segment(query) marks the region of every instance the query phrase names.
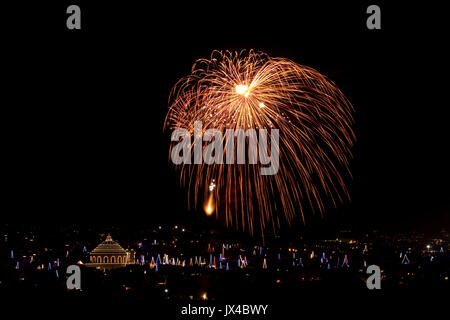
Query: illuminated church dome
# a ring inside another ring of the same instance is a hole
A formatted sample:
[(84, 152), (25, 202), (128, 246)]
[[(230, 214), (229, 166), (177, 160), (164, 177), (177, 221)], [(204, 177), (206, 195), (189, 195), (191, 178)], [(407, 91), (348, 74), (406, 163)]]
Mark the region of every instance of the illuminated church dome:
[(115, 240), (114, 242), (109, 234), (106, 238), (106, 240), (99, 244), (90, 254), (90, 263), (86, 265), (102, 268), (111, 268), (122, 267), (127, 264), (134, 263), (134, 252), (129, 252), (121, 247)]

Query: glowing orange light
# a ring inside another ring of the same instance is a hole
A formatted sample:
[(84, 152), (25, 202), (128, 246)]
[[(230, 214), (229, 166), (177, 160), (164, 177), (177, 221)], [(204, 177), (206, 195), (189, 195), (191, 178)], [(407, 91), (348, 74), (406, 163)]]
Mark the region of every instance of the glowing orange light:
[(249, 87), (246, 85), (236, 85), (235, 89), (237, 94), (244, 95), (246, 97), (248, 97), (249, 93)]
[(209, 196), (207, 203), (204, 209), (207, 216), (211, 216), (214, 212), (215, 210), (213, 194), (211, 193)]

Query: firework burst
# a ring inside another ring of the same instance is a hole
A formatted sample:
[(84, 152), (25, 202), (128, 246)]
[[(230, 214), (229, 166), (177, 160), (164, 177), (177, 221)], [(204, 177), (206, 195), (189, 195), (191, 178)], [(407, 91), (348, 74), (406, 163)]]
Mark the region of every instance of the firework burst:
[[(169, 109), (165, 122), (165, 129), (186, 129), (194, 136), (194, 122), (199, 121), (203, 123), (202, 132), (212, 128), (224, 133), (228, 129), (268, 129), (279, 129), (279, 144), (275, 146), (279, 152), (279, 170), (277, 174), (265, 176), (260, 174), (261, 164), (183, 164), (180, 169), (180, 181), (190, 191), (189, 204), (196, 207), (202, 202), (208, 216), (215, 210), (216, 215), (225, 217), (227, 225), (235, 225), (253, 232), (254, 222), (259, 222), (262, 230), (269, 226), (276, 230), (283, 216), (289, 224), (298, 213), (305, 222), (304, 209), (306, 205), (322, 213), (327, 202), (337, 206), (350, 197), (343, 176), (350, 175), (349, 162), (355, 137), (352, 128), (354, 108), (333, 82), (315, 70), (283, 58), (272, 58), (265, 54), (252, 51), (244, 52), (213, 51), (210, 59), (200, 59), (193, 65), (191, 74), (179, 80), (172, 90), (169, 102)], [(227, 148), (227, 142), (224, 138), (224, 154)], [(190, 150), (194, 149), (193, 143)]]

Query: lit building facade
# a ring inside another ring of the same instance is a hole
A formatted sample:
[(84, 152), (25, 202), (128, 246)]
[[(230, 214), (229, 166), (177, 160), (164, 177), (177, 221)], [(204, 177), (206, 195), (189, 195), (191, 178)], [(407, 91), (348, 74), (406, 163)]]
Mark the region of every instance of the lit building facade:
[(114, 241), (109, 234), (106, 238), (106, 240), (99, 244), (95, 249), (90, 252), (89, 263), (84, 264), (89, 267), (96, 267), (102, 269), (110, 269), (124, 267), (129, 264), (135, 264), (135, 257), (134, 250), (129, 251), (124, 249), (115, 241)]

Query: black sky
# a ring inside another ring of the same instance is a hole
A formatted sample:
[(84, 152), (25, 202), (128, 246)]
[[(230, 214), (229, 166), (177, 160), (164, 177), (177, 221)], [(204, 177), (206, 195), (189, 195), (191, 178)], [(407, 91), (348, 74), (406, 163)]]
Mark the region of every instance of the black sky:
[(353, 165), (354, 180), (351, 185), (352, 202), (338, 210), (330, 210), (318, 224), (343, 224), (353, 227), (381, 226), (386, 228), (402, 224), (440, 226), (448, 222), (449, 206), (448, 103), (444, 96), (448, 89), (445, 41), (447, 33), (439, 9), (377, 2), (382, 8), (382, 30), (369, 31), (365, 26), (367, 3), (346, 4), (286, 5), (280, 2), (246, 4), (222, 2), (215, 5), (169, 4), (162, 8), (149, 4), (75, 1), (82, 9), (82, 31), (68, 31), (65, 26), (65, 8), (72, 3), (38, 4), (17, 9), (18, 17), (11, 22), (6, 37), (6, 94), (3, 98), (3, 171), (4, 195), (2, 220), (34, 223), (100, 221), (149, 223), (163, 219), (170, 221), (189, 220), (198, 213), (186, 211), (186, 193), (178, 184), (177, 175), (168, 161), (168, 136), (161, 132), (170, 89), (179, 77), (187, 74), (196, 58), (208, 57), (212, 49), (256, 49), (313, 67), (333, 80), (355, 106), (357, 142)]

